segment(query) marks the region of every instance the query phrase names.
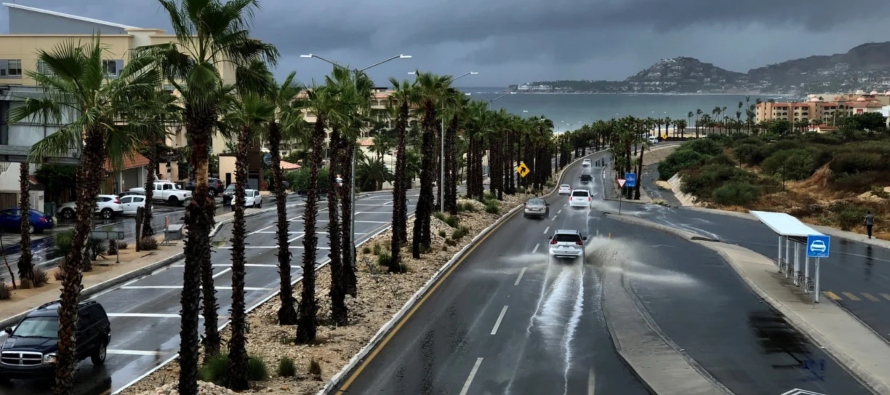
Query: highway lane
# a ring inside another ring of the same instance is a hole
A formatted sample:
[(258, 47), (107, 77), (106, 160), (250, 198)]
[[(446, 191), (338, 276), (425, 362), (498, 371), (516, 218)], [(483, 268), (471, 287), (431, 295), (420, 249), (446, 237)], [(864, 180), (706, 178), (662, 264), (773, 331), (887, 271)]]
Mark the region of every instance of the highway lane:
[(583, 228), (588, 220), (584, 212), (572, 212), (563, 207), (568, 199), (563, 196), (552, 196), (548, 200), (551, 204), (551, 218), (543, 220), (524, 219), (520, 214), (508, 220), (479, 245), (427, 296), (422, 304), (355, 374), (338, 389), (337, 394), (577, 394), (599, 393), (646, 394), (645, 388), (614, 352), (599, 304), (602, 299), (599, 274), (592, 266), (581, 264), (549, 264), (548, 237), (556, 228)]
[[(130, 282), (92, 298), (104, 306), (110, 317), (112, 328), (112, 337), (105, 366), (97, 372), (88, 360), (79, 364), (77, 387), (109, 386), (115, 392), (176, 354), (179, 347), (179, 329), (180, 293), (183, 270), (181, 261), (145, 277)], [(254, 233), (249, 236), (247, 249), (246, 304), (252, 306), (278, 290), (278, 280), (275, 235), (262, 232), (272, 231), (276, 218), (275, 210), (247, 218), (248, 231)], [(356, 241), (360, 242), (376, 231), (387, 227), (391, 218), (391, 190), (358, 198), (356, 220)], [(215, 283), (219, 303), (220, 325), (225, 321), (230, 307), (231, 274), (228, 241), (231, 237), (229, 224), (214, 237)], [(295, 234), (291, 241), (292, 261), (292, 274), (296, 280), (301, 275), (302, 243), (302, 206), (289, 209), (290, 229)], [(2, 394), (16, 395), (49, 393), (49, 389), (44, 382), (18, 382), (12, 387), (2, 388)], [(326, 261), (327, 237), (320, 234), (318, 263)], [(327, 213), (326, 202), (319, 218), (325, 220), (316, 227), (320, 231), (326, 231)], [(414, 211), (418, 190), (409, 190), (409, 211)]]

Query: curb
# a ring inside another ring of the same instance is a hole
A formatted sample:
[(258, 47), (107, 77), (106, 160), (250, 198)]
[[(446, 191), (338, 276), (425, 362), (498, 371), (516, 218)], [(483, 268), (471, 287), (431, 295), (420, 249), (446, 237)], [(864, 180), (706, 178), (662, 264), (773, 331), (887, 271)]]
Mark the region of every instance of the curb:
[[(798, 315), (764, 291), (761, 287), (748, 277), (743, 275), (740, 269), (723, 249), (701, 241), (720, 241), (700, 237), (689, 232), (660, 225), (644, 219), (609, 215), (625, 222), (657, 229), (689, 240), (714, 251), (723, 259), (753, 292), (789, 321), (792, 326), (812, 340), (815, 345), (823, 349), (844, 368), (867, 387), (876, 393), (886, 394), (890, 392), (890, 388), (879, 378), (873, 375), (865, 369), (861, 365), (819, 332), (802, 319)], [(758, 255), (764, 256), (740, 246), (733, 246)], [(850, 315), (854, 319), (861, 324), (857, 317)], [(842, 309), (845, 313), (850, 314), (846, 310)]]
[[(441, 279), (450, 270), (467, 255), (468, 251), (472, 249), (478, 244), (480, 239), (484, 238), (502, 224), (516, 215), (524, 206), (518, 205), (502, 216), (493, 223), (481, 231), (466, 245), (454, 255), (419, 289), (387, 323), (383, 325), (367, 344), (356, 354), (350, 359), (349, 363), (327, 382), (323, 388), (316, 393), (316, 395), (326, 395), (341, 385), (344, 380), (354, 371), (370, 352), (372, 352), (404, 317)], [(568, 169), (584, 158), (599, 153), (595, 152), (583, 157), (579, 157), (561, 170), (558, 174), (556, 184), (544, 197), (549, 196), (558, 191), (558, 187)]]

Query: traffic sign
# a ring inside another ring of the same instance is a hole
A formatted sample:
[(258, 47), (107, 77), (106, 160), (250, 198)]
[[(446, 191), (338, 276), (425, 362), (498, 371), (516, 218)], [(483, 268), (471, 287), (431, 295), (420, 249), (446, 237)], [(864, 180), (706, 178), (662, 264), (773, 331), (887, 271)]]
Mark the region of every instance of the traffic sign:
[(816, 258), (828, 258), (830, 251), (830, 236), (826, 235), (809, 235), (807, 238), (807, 257)]
[(618, 183), (620, 187), (624, 187), (626, 180), (624, 179), (617, 179)]
[(631, 188), (636, 187), (636, 181), (637, 181), (635, 173), (626, 173), (625, 177), (626, 181), (626, 186)]
[(530, 172), (530, 170), (527, 165), (521, 162), (517, 168), (516, 167), (516, 172), (518, 173), (520, 177), (523, 177), (527, 176)]
[(271, 166), (272, 162), (272, 157), (271, 153), (266, 153), (263, 157), (263, 161), (267, 166)]
[(666, 140), (668, 136), (667, 133), (662, 133), (661, 136), (662, 140)]

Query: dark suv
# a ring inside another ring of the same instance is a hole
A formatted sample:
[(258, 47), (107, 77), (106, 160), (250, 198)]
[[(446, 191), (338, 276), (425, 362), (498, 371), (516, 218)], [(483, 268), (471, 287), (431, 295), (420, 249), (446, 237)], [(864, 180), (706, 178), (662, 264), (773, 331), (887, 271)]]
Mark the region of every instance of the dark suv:
[[(208, 193), (213, 197), (220, 194), (224, 191), (225, 187), (223, 183), (220, 179), (212, 177), (208, 179)], [(194, 192), (196, 185), (196, 181), (192, 180), (184, 184), (184, 189)]]
[[(55, 371), (55, 361), (58, 344), (59, 317), (58, 313), (59, 301), (53, 301), (45, 304), (30, 312), (14, 328), (5, 328), (8, 338), (0, 348), (0, 382), (6, 382), (12, 379), (38, 379), (53, 375)], [(79, 303), (77, 310), (76, 359), (79, 361), (89, 357), (94, 365), (101, 365), (105, 362), (106, 350), (110, 340), (110, 323), (104, 308), (95, 301)]]

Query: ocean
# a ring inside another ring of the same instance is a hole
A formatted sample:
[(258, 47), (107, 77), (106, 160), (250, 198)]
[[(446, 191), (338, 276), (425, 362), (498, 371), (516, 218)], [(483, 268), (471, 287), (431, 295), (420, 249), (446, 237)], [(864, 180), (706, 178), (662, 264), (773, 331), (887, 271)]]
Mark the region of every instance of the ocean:
[[(727, 107), (727, 115), (734, 118), (739, 102), (743, 102), (742, 119), (746, 119), (744, 108), (753, 103), (759, 98), (765, 101), (769, 99), (784, 100), (789, 98), (775, 95), (750, 95), (748, 104), (744, 95), (689, 94), (684, 95), (624, 94), (509, 94), (499, 98), (492, 103), (492, 109), (505, 109), (509, 112), (525, 117), (538, 116), (545, 116), (553, 121), (556, 133), (576, 129), (600, 119), (604, 120), (626, 116), (680, 119), (686, 120), (688, 111), (696, 112), (700, 108), (707, 115), (716, 107)], [(504, 94), (504, 88), (459, 88), (476, 100), (488, 101)]]

